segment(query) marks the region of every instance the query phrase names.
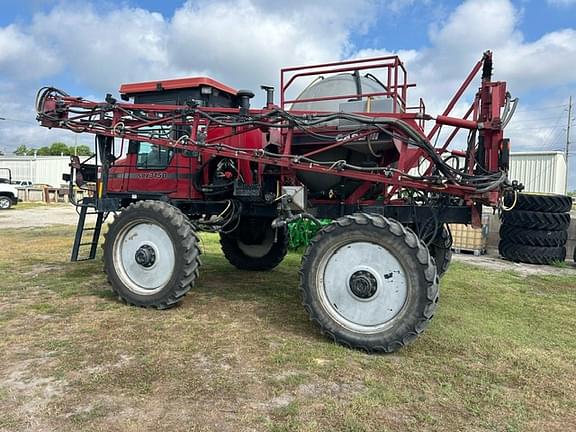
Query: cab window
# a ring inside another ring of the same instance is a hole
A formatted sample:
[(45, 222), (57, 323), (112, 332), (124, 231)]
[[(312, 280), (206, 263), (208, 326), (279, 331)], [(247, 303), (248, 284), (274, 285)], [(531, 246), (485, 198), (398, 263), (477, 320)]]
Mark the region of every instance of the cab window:
[(165, 169), (169, 164), (175, 150), (148, 143), (141, 142), (138, 149), (137, 168), (142, 169)]

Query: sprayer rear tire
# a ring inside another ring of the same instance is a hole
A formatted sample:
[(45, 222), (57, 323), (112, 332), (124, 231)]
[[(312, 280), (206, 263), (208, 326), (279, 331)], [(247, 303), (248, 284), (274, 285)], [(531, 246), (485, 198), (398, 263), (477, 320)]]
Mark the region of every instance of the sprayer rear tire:
[(312, 321), (318, 325), (323, 333), (339, 344), (370, 352), (393, 352), (415, 340), (427, 327), (435, 312), (438, 300), (438, 279), (435, 265), (425, 245), (411, 230), (404, 227), (398, 222), (379, 215), (356, 214), (340, 218), (322, 229), (314, 238), (303, 256), (300, 274), (300, 287), (304, 305)]
[(500, 232), (500, 239), (529, 246), (552, 247), (564, 246), (566, 244), (568, 236), (566, 230), (534, 230), (505, 225), (501, 225)]
[(452, 252), (451, 248), (452, 244), (452, 240), (448, 229), (443, 225), (438, 232), (435, 239), (428, 246), (430, 254), (434, 259), (436, 265), (438, 276), (442, 277), (448, 268), (452, 258)]
[(502, 213), (502, 224), (530, 229), (547, 230), (563, 230), (567, 229), (570, 223), (570, 213), (554, 213), (520, 210), (514, 210), (512, 211), (506, 211)]
[[(200, 252), (198, 239), (190, 222), (180, 210), (168, 203), (157, 201), (140, 201), (129, 206), (119, 214), (109, 227), (104, 244), (104, 269), (113, 290), (123, 302), (136, 306), (166, 309), (176, 305), (192, 287), (198, 276), (200, 261)], [(144, 257), (144, 264), (138, 262), (136, 256)]]
[[(542, 212), (561, 213), (565, 213), (570, 211), (572, 207), (572, 198), (568, 196), (556, 194), (520, 193), (516, 193), (516, 198), (513, 193), (509, 193), (504, 198), (504, 204), (508, 207), (514, 205), (513, 210), (525, 210)], [(516, 202), (514, 204), (515, 197)]]
[[(243, 220), (237, 230), (229, 234), (220, 233), (220, 242), (222, 250), (225, 257), (232, 265), (241, 270), (258, 271), (265, 271), (270, 270), (276, 267), (282, 262), (288, 251), (289, 236), (287, 227), (273, 229), (271, 226), (272, 219), (262, 219), (256, 224), (250, 224), (250, 220)], [(249, 244), (250, 237), (260, 234), (262, 241), (255, 244)], [(251, 230), (264, 230), (265, 231), (257, 233)]]

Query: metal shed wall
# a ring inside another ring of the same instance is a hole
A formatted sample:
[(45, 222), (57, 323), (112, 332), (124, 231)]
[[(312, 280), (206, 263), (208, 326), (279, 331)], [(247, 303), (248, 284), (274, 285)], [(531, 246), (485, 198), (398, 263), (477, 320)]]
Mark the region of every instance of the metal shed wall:
[(566, 164), (563, 152), (518, 152), (511, 153), (509, 178), (512, 180), (517, 180), (525, 185), (525, 191), (531, 192), (552, 193), (564, 194), (566, 187)]
[(0, 156), (0, 168), (11, 168), (13, 181), (20, 180), (29, 180), (36, 184), (47, 184), (54, 187), (58, 187), (63, 183), (62, 178), (63, 173), (69, 172), (70, 156)]
[[(530, 192), (550, 193), (565, 194), (566, 168), (566, 164), (563, 152), (512, 152), (510, 158), (510, 169), (509, 176), (510, 180), (517, 180), (525, 186), (525, 191)], [(409, 174), (418, 176), (425, 172), (429, 165), (428, 161), (422, 161), (421, 166), (419, 170), (415, 168), (410, 170)], [(459, 166), (464, 167), (464, 159), (459, 157), (460, 161)], [(456, 163), (455, 159), (451, 159), (450, 165), (456, 167)]]

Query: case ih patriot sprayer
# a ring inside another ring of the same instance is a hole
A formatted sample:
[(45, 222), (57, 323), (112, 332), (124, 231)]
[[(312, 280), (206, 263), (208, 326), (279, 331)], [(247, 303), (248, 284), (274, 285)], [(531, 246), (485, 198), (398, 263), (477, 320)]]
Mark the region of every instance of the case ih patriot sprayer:
[[(104, 102), (91, 102), (51, 87), (40, 89), (37, 101), (38, 119), (42, 126), (95, 134), (95, 158), (81, 163), (73, 157), (68, 181), (82, 188), (93, 185), (94, 196), (75, 203), (81, 210), (71, 260), (78, 260), (81, 245), (90, 245), (89, 258), (94, 258), (102, 222), (111, 211), (117, 214), (104, 240), (104, 267), (113, 290), (127, 304), (163, 309), (175, 305), (193, 286), (200, 268), (200, 249), (196, 234), (200, 229), (219, 232), (223, 253), (230, 263), (242, 270), (270, 270), (279, 264), (287, 253), (288, 235), (287, 224), (298, 219), (334, 219), (317, 233), (302, 258), (300, 284), (304, 307), (323, 332), (341, 344), (370, 351), (392, 352), (414, 340), (428, 326), (438, 304), (438, 280), (449, 264), (451, 239), (446, 223), (480, 224), (482, 205), (499, 207), (503, 194), (516, 188), (507, 179), (509, 143), (502, 133), (516, 106), (506, 89), (506, 82), (492, 82), (492, 54), (486, 51), (440, 116), (428, 116), (423, 102), (410, 107), (407, 97), (410, 86), (403, 63), (395, 56), (281, 69), (279, 104), (275, 104), (273, 88), (263, 86), (267, 101), (263, 109), (250, 108), (251, 91), (233, 89), (210, 78), (179, 79), (121, 85), (122, 103), (108, 95)], [(480, 71), (482, 83), (465, 117), (450, 117), (451, 110)], [(98, 214), (90, 243), (81, 243), (87, 213)], [(468, 131), (466, 151), (448, 150), (459, 129)], [(447, 139), (439, 144), (438, 135), (442, 125), (454, 127)], [(309, 85), (296, 97), (289, 97), (305, 83)]]

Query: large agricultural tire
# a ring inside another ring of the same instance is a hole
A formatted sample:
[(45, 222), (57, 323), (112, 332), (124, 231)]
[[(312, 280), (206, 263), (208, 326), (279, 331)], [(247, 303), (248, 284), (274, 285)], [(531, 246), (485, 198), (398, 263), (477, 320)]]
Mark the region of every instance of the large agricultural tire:
[(449, 230), (443, 225), (438, 232), (435, 239), (427, 245), (431, 256), (434, 258), (437, 269), (438, 276), (442, 277), (448, 268), (452, 258), (452, 239)]
[(158, 201), (140, 201), (129, 206), (119, 214), (109, 227), (104, 244), (104, 268), (113, 290), (121, 300), (131, 305), (161, 309), (167, 309), (177, 304), (193, 286), (199, 272), (200, 256), (199, 242), (192, 225), (184, 214), (177, 208), (167, 203)]
[(558, 262), (564, 262), (566, 257), (566, 249), (564, 246), (556, 247), (546, 247), (528, 246), (504, 240), (501, 240), (498, 247), (500, 255), (512, 261), (533, 264), (546, 265)]
[(532, 211), (522, 210), (514, 210), (512, 211), (506, 211), (502, 213), (502, 224), (530, 229), (545, 230), (566, 230), (570, 223), (570, 213), (552, 213)]
[(6, 196), (0, 196), (0, 210), (7, 210), (11, 208), (12, 204), (12, 199)]
[(234, 232), (226, 234), (220, 233), (220, 242), (222, 251), (225, 257), (232, 265), (241, 270), (258, 271), (264, 271), (273, 269), (280, 264), (288, 252), (289, 236), (287, 227), (284, 227), (275, 229), (271, 227), (272, 219), (263, 219), (254, 218), (250, 219), (242, 220), (239, 226)]
[(565, 213), (570, 211), (572, 207), (572, 198), (569, 196), (555, 194), (521, 193), (509, 193), (504, 198), (504, 204), (508, 207), (513, 206), (513, 210), (523, 210), (554, 213)]
[(555, 247), (564, 246), (567, 241), (568, 235), (566, 230), (559, 230), (555, 231), (549, 230), (535, 230), (517, 227), (503, 224), (500, 228), (500, 239), (529, 246), (548, 247)]
[(399, 222), (379, 215), (355, 214), (342, 217), (320, 230), (307, 249), (302, 259), (300, 275), (300, 287), (304, 305), (312, 321), (316, 323), (324, 334), (339, 344), (369, 352), (394, 352), (415, 340), (429, 324), (437, 307), (439, 293), (436, 267), (425, 245), (412, 230), (405, 228)]

